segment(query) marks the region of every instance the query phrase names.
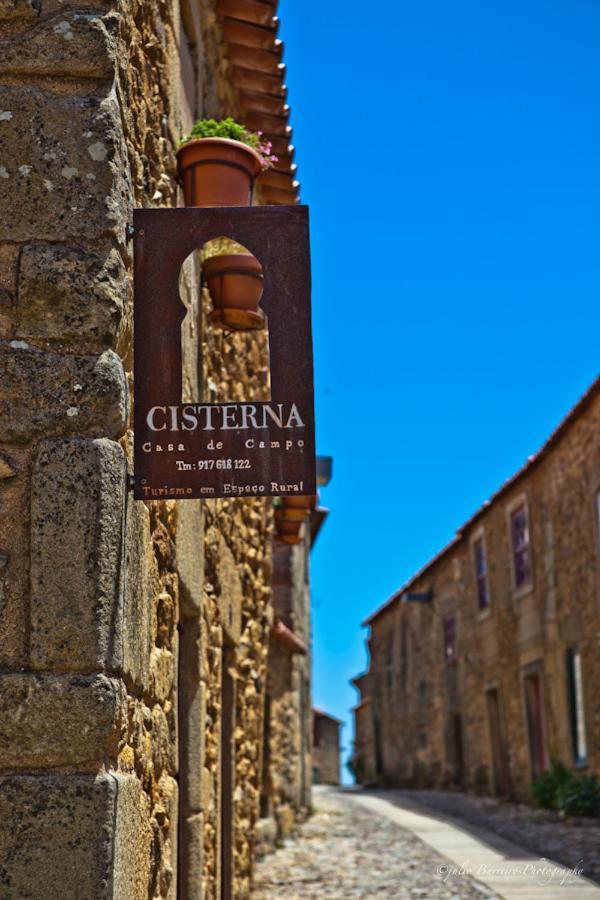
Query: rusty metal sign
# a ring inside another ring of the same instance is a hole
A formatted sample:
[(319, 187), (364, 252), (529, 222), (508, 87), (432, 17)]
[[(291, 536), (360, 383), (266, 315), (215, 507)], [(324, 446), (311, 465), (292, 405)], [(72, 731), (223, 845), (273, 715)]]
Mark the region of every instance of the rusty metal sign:
[[(134, 210), (134, 423), (134, 496), (138, 499), (174, 498), (179, 499), (298, 494), (309, 495), (316, 493), (308, 212), (302, 205), (238, 208)], [(271, 398), (268, 402), (182, 403), (182, 353), (181, 326), (187, 310), (179, 295), (179, 275), (184, 260), (208, 241), (225, 235), (248, 249), (263, 266), (264, 288), (261, 306), (267, 316), (270, 356)]]

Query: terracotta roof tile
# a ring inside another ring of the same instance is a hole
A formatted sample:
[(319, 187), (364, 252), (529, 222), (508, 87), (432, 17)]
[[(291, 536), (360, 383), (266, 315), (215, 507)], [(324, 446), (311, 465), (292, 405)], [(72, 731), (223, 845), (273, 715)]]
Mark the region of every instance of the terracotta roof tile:
[(280, 61), (282, 53), (281, 47), (277, 53), (249, 47), (235, 43), (228, 43), (228, 58), (232, 64), (252, 69), (275, 76), (281, 75), (282, 79), (286, 67)]
[(262, 2), (262, 0), (217, 0), (216, 8), (219, 15), (235, 18), (239, 20), (261, 25), (270, 25), (273, 19), (276, 6), (276, 2)]
[(276, 39), (277, 27), (277, 21), (275, 26), (265, 27), (244, 22), (228, 17), (223, 17), (223, 35), (227, 42), (247, 47), (269, 51), (274, 53), (280, 62), (282, 51), (281, 43)]
[(285, 67), (282, 62), (284, 45), (277, 37), (279, 21), (275, 14), (277, 7), (277, 0), (216, 0), (216, 9), (223, 30), (230, 75), (238, 97), (240, 118), (249, 129), (262, 132), (273, 145), (273, 151), (279, 158), (279, 162), (259, 180), (261, 199), (270, 204), (297, 204), (299, 197), (299, 184), (295, 177), (296, 166), (293, 162), (294, 149), (291, 143), (290, 108), (286, 102)]
[(272, 96), (284, 98), (287, 93), (287, 89), (279, 75), (271, 75), (258, 70), (241, 66), (232, 66), (230, 69), (233, 81), (239, 91), (250, 90), (266, 94)]
[(276, 96), (270, 94), (244, 90), (239, 92), (240, 99), (246, 109), (258, 113), (264, 113), (284, 118), (289, 115), (289, 106), (286, 104), (282, 104), (282, 95)]
[(313, 715), (325, 718), (339, 725), (344, 725), (343, 721), (331, 715), (319, 708), (313, 707), (312, 711)]
[(289, 650), (292, 654), (297, 653), (305, 655), (308, 653), (308, 647), (306, 643), (294, 633), (295, 632), (278, 619), (273, 625), (271, 629), (271, 636)]

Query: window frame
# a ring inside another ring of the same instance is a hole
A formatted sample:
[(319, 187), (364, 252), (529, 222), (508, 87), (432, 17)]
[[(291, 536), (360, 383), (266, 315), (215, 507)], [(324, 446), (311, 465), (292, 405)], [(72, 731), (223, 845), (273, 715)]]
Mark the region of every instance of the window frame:
[(395, 629), (392, 625), (385, 634), (384, 658), (384, 670), (385, 690), (388, 697), (391, 697), (394, 684), (394, 655), (395, 633)]
[[(586, 720), (585, 697), (583, 674), (583, 665), (581, 649), (578, 644), (567, 647), (565, 653), (567, 700), (569, 719), (569, 727), (571, 743), (571, 752), (574, 765), (579, 769), (588, 766), (589, 754)], [(579, 750), (584, 749), (581, 755)]]
[[(491, 613), (492, 599), (490, 583), (489, 556), (488, 557), (486, 537), (484, 528), (480, 527), (473, 534), (470, 542), (471, 546), (471, 561), (475, 588), (476, 606), (479, 619), (485, 618)], [(477, 548), (478, 544), (482, 546), (485, 566), (483, 574), (479, 575), (477, 560)], [(485, 587), (487, 602), (482, 606), (479, 589), (482, 577)]]
[[(518, 597), (527, 594), (533, 590), (535, 578), (534, 573), (533, 543), (532, 536), (531, 519), (527, 495), (522, 493), (506, 506), (508, 538), (512, 586), (514, 595)], [(529, 566), (529, 576), (522, 584), (517, 584), (515, 549), (513, 538), (513, 519), (515, 515), (521, 508), (524, 509), (527, 534), (527, 546)]]
[[(457, 633), (458, 633), (456, 612), (449, 612), (443, 615), (442, 624), (442, 635), (443, 641), (442, 645), (443, 651), (444, 663), (448, 665), (456, 662), (458, 654), (457, 649)], [(447, 623), (452, 622), (452, 641), (451, 646), (447, 640)], [(447, 651), (450, 645), (453, 649), (450, 654)]]
[(408, 681), (409, 652), (408, 649), (409, 643), (408, 624), (404, 615), (400, 619), (400, 632), (399, 641), (400, 645), (399, 652), (400, 656), (399, 661), (399, 683), (402, 690), (406, 690)]

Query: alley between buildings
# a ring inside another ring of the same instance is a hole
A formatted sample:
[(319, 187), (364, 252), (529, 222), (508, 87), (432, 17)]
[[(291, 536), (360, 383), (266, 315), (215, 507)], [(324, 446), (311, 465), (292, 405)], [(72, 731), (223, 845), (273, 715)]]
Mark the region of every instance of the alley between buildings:
[(530, 853), (513, 843), (483, 828), (470, 826), (420, 805), (401, 792), (374, 793), (319, 787), (314, 790), (314, 813), (296, 838), (289, 839), (273, 854), (264, 858), (257, 867), (253, 900), (308, 900), (327, 897), (342, 900), (373, 897), (410, 898), (477, 900), (503, 898), (513, 900), (600, 900), (600, 887), (557, 863)]

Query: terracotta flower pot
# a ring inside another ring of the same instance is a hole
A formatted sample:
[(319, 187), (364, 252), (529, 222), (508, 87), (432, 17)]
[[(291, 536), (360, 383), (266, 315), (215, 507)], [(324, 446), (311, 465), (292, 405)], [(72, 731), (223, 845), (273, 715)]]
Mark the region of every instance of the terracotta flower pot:
[(277, 539), (282, 542), (293, 545), (303, 543), (303, 539), (300, 536), (300, 530), (302, 526), (302, 520), (297, 520), (289, 519), (286, 515), (286, 511), (281, 508), (275, 509), (275, 524)]
[(263, 272), (260, 264), (255, 257), (245, 254), (226, 254), (207, 258), (203, 263), (202, 267), (214, 308), (211, 317), (213, 323), (232, 330), (253, 330), (263, 328), (265, 321), (264, 312), (258, 308), (263, 291)]
[(182, 145), (177, 152), (179, 175), (182, 181), (186, 206), (205, 207), (245, 207), (251, 205), (254, 181), (263, 169), (260, 155), (252, 148), (240, 142), (224, 138), (203, 138), (189, 141)]
[(315, 508), (318, 496), (314, 495), (301, 496), (293, 495), (286, 495), (281, 497), (282, 504), (281, 508), (284, 512), (287, 519), (292, 520), (302, 521), (310, 515), (311, 511)]

